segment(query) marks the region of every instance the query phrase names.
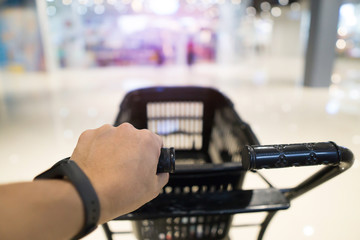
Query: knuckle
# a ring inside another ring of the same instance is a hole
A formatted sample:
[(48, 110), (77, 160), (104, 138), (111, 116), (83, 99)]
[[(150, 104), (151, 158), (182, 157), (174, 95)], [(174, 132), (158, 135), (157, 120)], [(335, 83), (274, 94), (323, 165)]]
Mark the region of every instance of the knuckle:
[(93, 135), (94, 131), (95, 130), (89, 130), (91, 129), (87, 130), (86, 130), (80, 134), (79, 139), (79, 141), (81, 141), (85, 140), (89, 138)]
[(133, 125), (127, 122), (123, 123), (118, 126), (118, 129), (130, 131), (135, 129)]
[(151, 139), (153, 134), (150, 130), (146, 129), (142, 129), (141, 131), (145, 138), (146, 137), (148, 138)]
[(110, 124), (105, 124), (103, 125), (98, 129), (101, 130), (105, 131), (112, 128), (114, 127)]

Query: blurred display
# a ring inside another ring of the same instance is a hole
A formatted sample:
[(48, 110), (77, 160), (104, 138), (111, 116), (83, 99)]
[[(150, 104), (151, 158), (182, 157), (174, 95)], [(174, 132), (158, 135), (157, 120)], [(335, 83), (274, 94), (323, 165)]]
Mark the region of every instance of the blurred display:
[[(71, 0), (56, 1), (48, 0), (46, 10), (49, 20), (51, 40), (58, 58), (58, 63), (61, 68), (76, 67), (145, 65), (191, 65), (205, 62), (223, 64), (235, 64), (243, 57), (253, 54), (262, 54), (267, 52), (288, 51), (284, 47), (285, 38), (277, 40), (275, 45), (273, 39), (273, 26), (277, 18), (287, 18), (296, 25), (295, 31), (299, 32), (301, 19), (301, 5), (296, 1), (274, 1), (264, 2), (245, 0), (170, 0), (166, 1), (154, 0)], [(301, 49), (300, 44), (288, 44), (288, 50), (300, 55)], [(277, 44), (275, 50), (269, 49)], [(291, 42), (299, 43), (300, 40)]]
[(141, 1), (137, 0), (127, 1), (117, 1), (87, 0), (77, 1), (65, 0), (63, 1), (48, 1), (47, 6), (52, 41), (57, 48), (57, 53), (60, 67), (80, 67), (103, 66), (185, 64), (191, 54), (193, 62), (213, 62), (215, 58), (214, 50), (216, 46), (216, 23), (218, 19), (218, 5), (198, 3), (189, 4), (185, 1), (171, 0), (165, 2), (156, 0)]
[(44, 70), (43, 53), (43, 48), (41, 42), (36, 10), (34, 2), (30, 1), (7, 1), (3, 2), (0, 2), (0, 68), (4, 68), (14, 72), (33, 71)]
[[(1, 0), (0, 5), (0, 68), (12, 71), (33, 71), (44, 70), (49, 62), (53, 62), (57, 68), (79, 68), (138, 65), (142, 66), (189, 65), (201, 63), (232, 64), (253, 56), (289, 56), (303, 58), (308, 27), (309, 11), (306, 1), (286, 0), (169, 0), (165, 1), (157, 0), (45, 0), (42, 7), (33, 0)], [(354, 58), (360, 58), (360, 0), (345, 1), (340, 10), (337, 42), (335, 47), (339, 56)], [(38, 21), (38, 17), (47, 21)], [(48, 54), (44, 61), (44, 52)]]
[(358, 0), (353, 2), (345, 2), (341, 7), (339, 13), (340, 14), (339, 18), (338, 31), (337, 30), (338, 35), (338, 39), (336, 43), (336, 48), (339, 55), (342, 56), (354, 58), (360, 58), (360, 1)]
[[(47, 63), (52, 62), (59, 68), (81, 68), (115, 66), (144, 65), (156, 66), (169, 65), (190, 65), (202, 63), (233, 64), (248, 56), (290, 51), (300, 56), (301, 50), (300, 44), (291, 44), (284, 48), (285, 39), (279, 38), (274, 42), (274, 27), (277, 18), (287, 18), (295, 25), (295, 31), (299, 32), (301, 20), (301, 6), (296, 0), (286, 1), (215, 0), (147, 0), (47, 0), (42, 8), (38, 3), (37, 8), (38, 17), (44, 16), (46, 21), (40, 23), (40, 28), (36, 23), (37, 16), (34, 7), (30, 8), (22, 6), (21, 1), (9, 1), (1, 11), (1, 29), (0, 56), (1, 66), (12, 69), (38, 70), (43, 68), (43, 60), (42, 48), (47, 54)], [(20, 21), (15, 24), (11, 24), (25, 12), (33, 19), (26, 19), (26, 24)], [(28, 59), (35, 59), (30, 63), (26, 60), (20, 61), (13, 56), (24, 56)], [(42, 40), (46, 41), (43, 48), (39, 36), (39, 29), (42, 29)], [(23, 45), (30, 46), (32, 50), (28, 53), (24, 51)], [(24, 27), (32, 22), (32, 27)], [(300, 39), (291, 42), (299, 43)]]

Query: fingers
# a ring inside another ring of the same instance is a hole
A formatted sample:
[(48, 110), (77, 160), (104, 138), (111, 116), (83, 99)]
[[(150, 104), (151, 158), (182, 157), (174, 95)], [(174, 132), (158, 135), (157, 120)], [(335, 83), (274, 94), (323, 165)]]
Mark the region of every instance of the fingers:
[[(116, 127), (108, 124), (104, 125), (99, 128), (85, 131), (81, 135), (78, 143), (73, 154), (74, 159), (88, 176), (94, 185), (99, 196), (102, 207), (104, 213), (102, 217), (105, 221), (114, 217), (134, 210), (158, 195), (169, 179), (169, 173), (156, 174), (157, 166), (163, 144), (162, 138), (146, 129), (139, 130), (129, 123), (124, 123)], [(135, 188), (137, 191), (130, 191)]]

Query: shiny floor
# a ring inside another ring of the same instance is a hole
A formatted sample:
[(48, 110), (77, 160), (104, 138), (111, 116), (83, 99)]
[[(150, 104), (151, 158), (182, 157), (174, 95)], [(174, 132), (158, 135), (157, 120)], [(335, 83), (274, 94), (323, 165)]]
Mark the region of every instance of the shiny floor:
[[(81, 132), (89, 128), (94, 128), (106, 123), (113, 123), (118, 110), (118, 106), (125, 93), (136, 88), (158, 85), (187, 85), (210, 86), (219, 89), (233, 101), (240, 116), (251, 125), (262, 144), (325, 141), (331, 140), (352, 150), (358, 160), (360, 155), (360, 74), (356, 68), (360, 64), (346, 62), (336, 65), (336, 70), (332, 78), (333, 85), (329, 88), (303, 88), (299, 82), (301, 78), (301, 61), (295, 59), (291, 61), (273, 60), (274, 67), (253, 62), (233, 67), (224, 67), (208, 65), (199, 65), (191, 69), (171, 67), (157, 68), (116, 68), (82, 71), (71, 70), (50, 74), (43, 73), (15, 74), (0, 72), (0, 183), (31, 180), (34, 176), (62, 158), (70, 155)], [(293, 201), (290, 209), (278, 213), (269, 227), (264, 239), (315, 239), (334, 240), (343, 239), (352, 240), (359, 239), (360, 233), (359, 223), (360, 209), (360, 176), (359, 159), (352, 168), (341, 175)], [(260, 171), (277, 187), (290, 187), (318, 169), (317, 167)], [(231, 240), (244, 239), (255, 239), (258, 227), (242, 228), (233, 227), (230, 233)], [(260, 214), (237, 215), (234, 221), (236, 225), (255, 223), (264, 215)], [(245, 188), (262, 188), (263, 183), (250, 173), (246, 179)], [(102, 229), (100, 228), (84, 239), (105, 239)], [(115, 227), (125, 231), (131, 230), (131, 224), (127, 222), (117, 222)], [(136, 239), (132, 234), (121, 234), (114, 239)]]

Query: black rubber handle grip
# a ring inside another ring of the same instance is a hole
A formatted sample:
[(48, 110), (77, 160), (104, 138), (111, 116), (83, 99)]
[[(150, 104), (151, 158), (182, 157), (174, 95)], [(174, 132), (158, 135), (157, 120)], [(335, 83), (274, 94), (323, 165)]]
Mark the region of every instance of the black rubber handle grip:
[(339, 147), (334, 142), (320, 142), (318, 143), (307, 143), (293, 144), (275, 145), (253, 146), (245, 146), (242, 152), (242, 159), (243, 167), (248, 170), (252, 169), (273, 168), (280, 168), (296, 166), (323, 165), (336, 165), (340, 163)]
[(161, 148), (161, 152), (157, 168), (157, 173), (166, 173), (166, 172), (170, 173), (174, 173), (175, 171), (175, 149), (173, 148)]

